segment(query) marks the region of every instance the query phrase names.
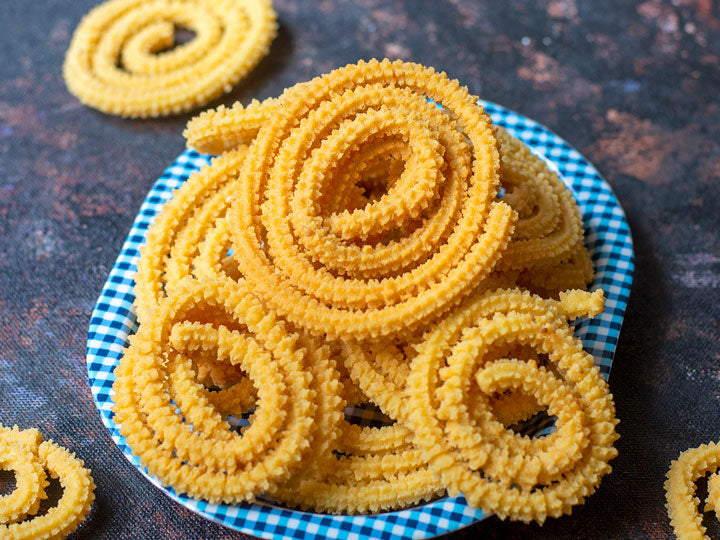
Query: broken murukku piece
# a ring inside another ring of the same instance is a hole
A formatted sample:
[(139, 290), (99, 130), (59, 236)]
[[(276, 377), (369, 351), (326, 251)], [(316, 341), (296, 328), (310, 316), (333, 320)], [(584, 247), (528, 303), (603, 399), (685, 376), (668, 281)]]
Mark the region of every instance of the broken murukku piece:
[[(16, 427), (6, 428), (0, 425), (0, 469), (11, 470), (15, 475), (15, 489), (10, 493), (0, 497), (0, 536), (16, 540), (51, 540), (64, 538), (78, 527), (87, 516), (94, 500), (94, 485), (90, 472), (74, 454), (50, 441), (44, 441), (36, 429), (21, 431)], [(59, 479), (63, 492), (56, 504), (41, 515), (37, 515), (41, 501), (47, 497), (44, 489), (48, 486), (46, 471), (54, 478)]]
[[(172, 2), (157, 0), (110, 0), (89, 11), (76, 29), (66, 55), (63, 72), (68, 89), (83, 103), (106, 113), (130, 117), (153, 117), (180, 113), (206, 103), (228, 91), (265, 56), (277, 32), (276, 14), (269, 0), (179, 0)], [(173, 48), (177, 28), (189, 29), (195, 34), (194, 38)]]
[(698, 507), (699, 501), (696, 496), (696, 481), (710, 472), (714, 473), (708, 481), (708, 494), (706, 510), (717, 510), (719, 488), (716, 471), (720, 468), (720, 445), (712, 442), (685, 451), (675, 460), (671, 463), (664, 486), (666, 491), (666, 505), (671, 524), (679, 540), (702, 540), (708, 538)]

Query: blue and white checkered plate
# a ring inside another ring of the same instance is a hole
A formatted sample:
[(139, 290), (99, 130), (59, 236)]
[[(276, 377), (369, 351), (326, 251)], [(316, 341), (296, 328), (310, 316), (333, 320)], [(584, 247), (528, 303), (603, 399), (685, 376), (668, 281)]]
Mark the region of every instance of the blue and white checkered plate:
[[(91, 319), (87, 344), (87, 366), (93, 397), (103, 422), (123, 454), (154, 484), (177, 502), (211, 520), (244, 533), (270, 539), (293, 538), (309, 540), (329, 538), (350, 539), (428, 538), (465, 527), (486, 517), (480, 510), (470, 507), (462, 496), (442, 498), (414, 508), (374, 515), (346, 516), (309, 513), (260, 502), (234, 505), (216, 505), (193, 499), (162, 486), (158, 479), (149, 475), (120, 433), (112, 414), (111, 387), (115, 379), (113, 371), (118, 364), (129, 335), (137, 330), (133, 290), (139, 252), (149, 225), (172, 194), (191, 174), (210, 162), (210, 157), (186, 149), (154, 184), (144, 201), (100, 295)], [(595, 279), (591, 289), (603, 288), (606, 297), (605, 312), (593, 319), (576, 323), (576, 335), (582, 339), (585, 349), (592, 354), (605, 377), (609, 375), (630, 290), (634, 265), (632, 240), (625, 215), (610, 187), (589, 162), (562, 139), (534, 121), (495, 104), (481, 101), (495, 124), (501, 125), (525, 143), (557, 172), (576, 198), (584, 221), (585, 241), (595, 266)], [(526, 432), (531, 434), (550, 429), (547, 420), (526, 425)], [(352, 415), (372, 422), (372, 412), (357, 410)]]

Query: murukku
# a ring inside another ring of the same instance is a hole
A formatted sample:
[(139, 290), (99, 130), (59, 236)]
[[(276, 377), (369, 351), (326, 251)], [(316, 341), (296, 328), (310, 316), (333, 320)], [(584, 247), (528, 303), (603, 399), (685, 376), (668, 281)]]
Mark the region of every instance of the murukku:
[(681, 453), (679, 457), (671, 463), (665, 484), (666, 496), (666, 505), (671, 524), (678, 538), (682, 540), (702, 540), (708, 538), (698, 508), (699, 501), (695, 494), (696, 489), (695, 482), (709, 472), (713, 472), (708, 481), (708, 495), (705, 511), (713, 510), (717, 513), (720, 491), (720, 482), (715, 472), (720, 468), (720, 446), (716, 443), (711, 442)]
[[(312, 375), (308, 372), (306, 355), (315, 352), (300, 347), (297, 334), (288, 333), (282, 322), (264, 308), (250, 292), (240, 286), (230, 287), (222, 283), (200, 283), (187, 279), (177, 286), (175, 294), (163, 301), (151, 320), (142, 324), (116, 371), (114, 411), (122, 433), (133, 450), (150, 472), (179, 491), (214, 502), (234, 502), (251, 499), (288, 477), (292, 469), (297, 466), (312, 440), (312, 424), (317, 406), (311, 388)], [(242, 366), (258, 389), (256, 407), (250, 427), (239, 437), (208, 399), (206, 389), (197, 382), (189, 360), (171, 346), (171, 341), (191, 341), (206, 351), (215, 349), (218, 359)], [(202, 323), (186, 327), (186, 335), (175, 329), (177, 323), (184, 323), (198, 304), (222, 313), (222, 318), (232, 318), (246, 330), (240, 331)]]
[[(265, 56), (277, 32), (276, 14), (269, 0), (178, 0), (171, 2), (160, 0), (109, 0), (90, 11), (77, 27), (66, 55), (63, 72), (68, 89), (83, 103), (104, 112), (129, 117), (153, 117), (183, 112), (204, 104), (228, 91)], [(186, 28), (195, 33), (194, 39), (173, 48), (176, 28)]]
[(199, 152), (216, 155), (244, 145), (250, 145), (263, 125), (274, 113), (278, 106), (278, 100), (270, 98), (263, 101), (253, 100), (247, 106), (237, 103), (229, 108), (222, 105), (215, 109), (203, 112), (189, 121), (182, 135), (186, 138), (188, 147), (194, 148)]
[[(583, 245), (578, 207), (558, 177), (523, 144), (492, 124), (474, 96), (442, 73), (411, 63), (372, 60), (350, 65), (286, 90), (280, 97), (204, 112), (187, 124), (187, 145), (218, 156), (176, 192), (149, 229), (138, 266), (136, 288), (139, 328), (116, 371), (115, 412), (122, 433), (147, 470), (180, 492), (212, 502), (234, 503), (259, 497), (309, 510), (339, 513), (375, 512), (404, 507), (450, 492), (465, 494), (470, 503), (504, 518), (539, 521), (565, 513), (595, 490), (615, 454), (615, 416), (606, 384), (568, 325), (568, 319), (595, 315), (603, 309), (603, 292), (582, 292), (592, 277), (592, 264)], [(517, 434), (511, 426), (542, 412), (556, 418), (554, 433), (534, 439)], [(372, 428), (347, 421), (348, 407), (381, 409), (388, 425)], [(519, 285), (557, 299), (543, 299), (512, 287)], [(250, 426), (233, 428), (240, 415)]]
[[(15, 489), (10, 493), (0, 497), (0, 536), (16, 540), (51, 540), (64, 538), (76, 529), (83, 522), (90, 510), (94, 499), (94, 485), (90, 472), (75, 455), (50, 441), (44, 441), (36, 429), (21, 431), (16, 427), (6, 428), (0, 425), (0, 469), (9, 470), (15, 473)], [(57, 504), (41, 515), (37, 515), (41, 501), (47, 498), (45, 488), (49, 485), (46, 478), (46, 469), (53, 478), (59, 478), (63, 492)]]
[[(450, 494), (462, 493), (472, 505), (503, 518), (543, 522), (547, 516), (556, 517), (568, 512), (595, 490), (602, 476), (610, 471), (609, 461), (617, 454), (613, 444), (616, 439), (614, 409), (607, 385), (567, 323), (563, 304), (576, 311), (583, 302), (591, 312), (594, 294), (586, 293), (584, 303), (577, 295), (560, 302), (545, 300), (517, 290), (491, 293), (468, 301), (436, 326), (418, 347), (408, 382), (411, 412), (404, 415), (432, 469), (440, 475)], [(558, 417), (556, 433), (538, 439), (529, 439), (513, 432), (493, 417), (488, 393), (510, 388), (528, 391)], [(518, 342), (530, 345), (546, 356), (561, 378), (531, 362), (500, 360), (484, 364), (484, 352), (492, 343)], [(474, 401), (474, 407), (483, 407), (471, 417), (469, 411), (471, 382), (474, 377), (485, 399)]]
[[(233, 207), (228, 214), (237, 264), (255, 294), (290, 322), (311, 332), (332, 338), (384, 336), (437, 317), (475, 288), (489, 274), (509, 240), (516, 214), (505, 204), (493, 202), (498, 184), (498, 156), (488, 117), (460, 84), (421, 66), (402, 62), (374, 61), (348, 66), (287, 90), (279, 99), (281, 104), (254, 139), (239, 176)], [(350, 156), (385, 136), (406, 139), (409, 152), (404, 171), (383, 197), (358, 210), (321, 216), (320, 201), (341, 189), (337, 166), (343, 156)], [(410, 235), (377, 244), (365, 243), (369, 236), (386, 235), (418, 218), (421, 224)], [(427, 101), (428, 96), (456, 114), (456, 121)], [(456, 125), (461, 124), (471, 143), (466, 143)]]
[(548, 297), (556, 297), (562, 291), (573, 289), (584, 289), (592, 281), (594, 274), (592, 260), (581, 239), (573, 249), (568, 260), (543, 266), (522, 272), (518, 279), (518, 284), (537, 294)]
[[(522, 270), (530, 268), (532, 274), (539, 267), (554, 266), (571, 258), (572, 254), (582, 247), (583, 229), (578, 207), (570, 192), (554, 172), (522, 142), (511, 136), (502, 127), (495, 127), (495, 133), (499, 145), (501, 162), (500, 177), (506, 193), (502, 199), (517, 211), (519, 216), (513, 239), (503, 255), (500, 267)], [(587, 280), (579, 286), (584, 289)]]
[[(164, 297), (181, 280), (194, 275), (193, 259), (200, 256), (199, 246), (228, 208), (233, 186), (231, 181), (233, 172), (243, 161), (247, 152), (246, 147), (240, 147), (213, 160), (212, 165), (205, 167), (190, 177), (181, 187), (174, 191), (172, 199), (167, 202), (146, 234), (145, 245), (140, 248), (141, 256), (138, 262), (138, 271), (135, 278), (136, 314), (141, 324), (150, 318), (152, 313)], [(216, 263), (221, 264), (228, 251), (226, 246), (225, 251), (217, 255)]]
[[(342, 434), (336, 455), (319, 467), (301, 472), (293, 476), (288, 483), (270, 493), (270, 497), (279, 502), (315, 511), (350, 514), (381, 511), (410, 506), (439, 496), (446, 490), (437, 476), (429, 470), (418, 448), (411, 443), (412, 435), (408, 429), (399, 424), (377, 427), (363, 427), (343, 421)], [(322, 419), (318, 431), (325, 433)]]

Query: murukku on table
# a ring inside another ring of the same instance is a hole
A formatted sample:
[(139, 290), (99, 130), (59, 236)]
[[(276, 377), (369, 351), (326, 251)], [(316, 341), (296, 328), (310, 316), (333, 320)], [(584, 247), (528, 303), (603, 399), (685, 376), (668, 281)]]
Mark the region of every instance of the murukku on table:
[[(90, 11), (77, 27), (66, 55), (63, 72), (68, 89), (85, 104), (107, 113), (130, 117), (153, 117), (183, 112), (208, 102), (228, 91), (265, 56), (277, 31), (276, 15), (270, 0), (178, 0), (171, 2), (160, 0), (109, 0)], [(179, 26), (195, 33), (194, 38), (169, 50), (175, 43), (175, 32)]]
[[(15, 540), (48, 540), (61, 539), (77, 529), (89, 513), (94, 500), (94, 483), (89, 471), (75, 455), (51, 441), (44, 441), (37, 429), (20, 430), (16, 427), (7, 428), (0, 425), (0, 469), (12, 471), (15, 476), (15, 489), (7, 495), (0, 496), (0, 537)], [(63, 491), (57, 503), (38, 516), (41, 501), (47, 498), (45, 490), (48, 485), (46, 471), (54, 478), (58, 478)]]

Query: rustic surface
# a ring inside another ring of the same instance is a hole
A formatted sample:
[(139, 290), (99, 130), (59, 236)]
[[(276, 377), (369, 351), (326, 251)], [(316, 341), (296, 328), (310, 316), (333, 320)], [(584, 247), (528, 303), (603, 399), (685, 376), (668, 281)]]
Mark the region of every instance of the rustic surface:
[[(282, 28), (268, 58), (223, 103), (277, 95), (284, 87), (361, 58), (386, 56), (418, 61), (447, 71), (484, 98), (506, 105), (549, 126), (584, 153), (607, 178), (627, 212), (635, 242), (637, 272), (611, 380), (621, 425), (615, 469), (585, 506), (544, 526), (504, 523), (493, 517), (459, 534), (455, 538), (669, 538), (662, 486), (667, 465), (681, 450), (717, 438), (720, 415), (720, 204), (720, 7), (712, 0), (547, 2), (395, 1), (369, 0), (308, 2), (276, 0)], [(84, 107), (65, 91), (60, 67), (74, 27), (96, 0), (33, 1), (5, 0), (0, 28), (0, 245), (0, 423), (39, 427), (46, 436), (78, 452), (89, 463), (98, 486), (96, 506), (77, 538), (242, 538), (173, 504), (126, 462), (107, 434), (92, 403), (84, 364), (85, 338), (91, 310), (144, 195), (161, 172), (183, 148), (181, 130), (188, 116), (152, 121), (132, 121), (106, 116)]]

